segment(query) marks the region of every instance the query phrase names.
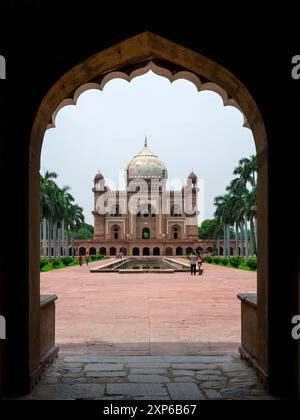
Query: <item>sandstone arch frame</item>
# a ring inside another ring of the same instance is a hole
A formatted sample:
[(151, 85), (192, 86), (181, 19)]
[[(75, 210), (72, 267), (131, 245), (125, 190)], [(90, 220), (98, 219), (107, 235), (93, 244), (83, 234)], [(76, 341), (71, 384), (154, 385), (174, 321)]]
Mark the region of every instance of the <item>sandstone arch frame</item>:
[[(81, 90), (90, 87), (97, 87), (111, 78), (116, 76), (116, 72), (120, 72), (120, 76), (125, 74), (129, 75), (135, 70), (138, 75), (139, 69), (144, 68), (151, 62), (166, 70), (166, 77), (170, 78), (170, 74), (179, 77), (191, 78), (191, 74), (195, 76), (194, 82), (198, 89), (210, 89), (218, 92), (221, 96), (225, 105), (235, 106), (241, 110), (245, 117), (245, 126), (251, 128), (255, 141), (258, 158), (258, 208), (257, 212), (258, 222), (258, 251), (260, 258), (260, 263), (258, 273), (258, 325), (257, 329), (258, 351), (258, 365), (265, 375), (268, 371), (268, 327), (267, 323), (268, 299), (268, 193), (268, 153), (266, 132), (260, 112), (253, 98), (241, 81), (219, 64), (197, 53), (149, 32), (145, 32), (94, 55), (76, 66), (64, 75), (53, 85), (44, 98), (38, 110), (31, 133), (29, 156), (29, 296), (28, 305), (29, 309), (28, 330), (29, 337), (28, 346), (29, 362), (28, 369), (30, 380), (33, 384), (40, 361), (40, 345), (39, 340), (40, 318), (39, 237), (39, 182), (40, 154), (45, 131), (49, 127), (53, 126), (53, 115), (64, 105), (76, 102), (76, 96), (80, 94)], [(198, 80), (202, 82), (200, 86)]]

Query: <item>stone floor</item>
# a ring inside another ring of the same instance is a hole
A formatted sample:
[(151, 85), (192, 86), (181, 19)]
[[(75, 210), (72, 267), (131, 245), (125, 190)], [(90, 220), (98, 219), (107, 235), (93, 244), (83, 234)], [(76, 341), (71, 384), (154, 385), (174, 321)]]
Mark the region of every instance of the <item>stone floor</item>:
[[(239, 292), (256, 292), (256, 273), (216, 266), (206, 265), (203, 276), (192, 276), (188, 273), (150, 274), (89, 273), (90, 266), (72, 267), (41, 274), (41, 293), (58, 295), (56, 319), (56, 341), (60, 348), (60, 357), (46, 372), (41, 382), (27, 399), (171, 399), (191, 400), (214, 399), (272, 399), (261, 386), (254, 373), (238, 356), (238, 348), (240, 341), (240, 303), (236, 297)], [(91, 266), (100, 265), (98, 261)]]
[(273, 398), (265, 392), (252, 370), (236, 356), (116, 356), (77, 355), (61, 357), (46, 372), (41, 382), (27, 399), (36, 400), (76, 400), (80, 399), (107, 400), (247, 400), (257, 399), (268, 400)]
[(138, 355), (170, 355), (237, 354), (241, 335), (240, 302), (235, 296), (241, 292), (256, 292), (256, 273), (205, 264), (205, 270), (203, 276), (192, 276), (188, 273), (158, 274), (146, 274), (91, 273), (86, 265), (67, 268), (41, 274), (41, 291), (45, 294), (57, 294), (58, 298), (56, 306), (56, 340), (63, 354), (81, 353)]

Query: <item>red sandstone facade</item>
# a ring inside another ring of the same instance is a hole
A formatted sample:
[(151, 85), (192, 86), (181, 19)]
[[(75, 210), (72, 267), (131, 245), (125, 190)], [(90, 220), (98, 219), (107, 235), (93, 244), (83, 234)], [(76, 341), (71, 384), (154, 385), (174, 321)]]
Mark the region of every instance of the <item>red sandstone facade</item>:
[(120, 251), (125, 255), (185, 255), (193, 251), (204, 253), (213, 253), (215, 248), (215, 241), (202, 241), (198, 239), (198, 195), (197, 176), (192, 172), (188, 177), (183, 187), (177, 191), (166, 190), (167, 170), (163, 162), (148, 148), (146, 138), (144, 147), (129, 163), (126, 168), (126, 191), (113, 191), (109, 189), (102, 174), (98, 172), (94, 179), (94, 186), (92, 190), (94, 194), (94, 236), (93, 240), (75, 240), (76, 255), (83, 254), (88, 250), (91, 254), (100, 253), (106, 255), (114, 255)]

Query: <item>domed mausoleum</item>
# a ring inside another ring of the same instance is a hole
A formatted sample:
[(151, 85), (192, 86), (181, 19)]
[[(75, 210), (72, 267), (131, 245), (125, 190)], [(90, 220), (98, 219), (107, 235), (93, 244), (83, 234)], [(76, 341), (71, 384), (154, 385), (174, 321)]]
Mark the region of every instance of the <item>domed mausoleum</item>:
[(148, 148), (147, 143), (147, 139), (145, 139), (144, 147), (129, 163), (126, 168), (128, 180), (139, 179), (143, 179), (147, 180), (156, 179), (158, 180), (167, 179), (167, 170), (163, 162)]
[(198, 238), (198, 196), (197, 175), (193, 172), (188, 176), (182, 188), (177, 191), (168, 191), (166, 187), (168, 172), (165, 165), (157, 155), (150, 150), (146, 138), (143, 149), (130, 160), (125, 169), (126, 187), (125, 191), (111, 191), (105, 183), (105, 178), (100, 171), (95, 175), (93, 188), (94, 198), (94, 239), (87, 243), (83, 241), (76, 241), (76, 252), (83, 254), (88, 250), (92, 253), (101, 253), (107, 255), (114, 255), (120, 251), (125, 255), (177, 256), (186, 255), (192, 251), (201, 252), (213, 252), (212, 248), (204, 249)]

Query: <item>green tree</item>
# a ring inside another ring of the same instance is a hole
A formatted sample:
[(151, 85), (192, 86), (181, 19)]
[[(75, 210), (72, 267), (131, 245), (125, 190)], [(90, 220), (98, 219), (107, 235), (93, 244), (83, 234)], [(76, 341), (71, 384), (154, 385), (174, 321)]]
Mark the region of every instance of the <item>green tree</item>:
[[(48, 258), (50, 259), (52, 255), (52, 243), (53, 245), (53, 256), (61, 255), (61, 241), (62, 241), (63, 254), (67, 255), (68, 245), (68, 235), (70, 231), (75, 231), (81, 228), (82, 224), (84, 221), (83, 209), (74, 203), (74, 199), (70, 193), (70, 186), (65, 186), (60, 189), (54, 181), (57, 177), (57, 173), (46, 171), (45, 175), (40, 175), (40, 196), (41, 218), (41, 239), (46, 239), (46, 235), (48, 238)], [(45, 234), (47, 229), (48, 235)]]
[(92, 239), (94, 235), (94, 227), (91, 225), (84, 223), (83, 223), (81, 228), (76, 231), (70, 233), (70, 238), (73, 239)]
[(216, 197), (214, 203), (216, 207), (215, 216), (216, 220), (220, 226), (223, 226), (224, 250), (225, 257), (230, 254), (230, 238), (232, 238), (233, 225), (235, 228), (236, 250), (240, 244), (241, 256), (252, 256), (256, 254), (257, 241), (256, 224), (256, 195), (257, 173), (257, 160), (255, 155), (248, 158), (244, 158), (240, 160), (238, 165), (234, 170), (233, 174), (237, 176), (230, 183), (226, 188), (226, 195)]

